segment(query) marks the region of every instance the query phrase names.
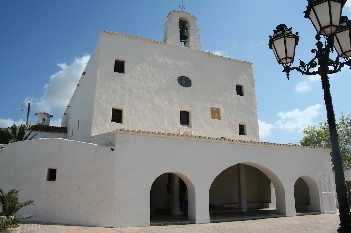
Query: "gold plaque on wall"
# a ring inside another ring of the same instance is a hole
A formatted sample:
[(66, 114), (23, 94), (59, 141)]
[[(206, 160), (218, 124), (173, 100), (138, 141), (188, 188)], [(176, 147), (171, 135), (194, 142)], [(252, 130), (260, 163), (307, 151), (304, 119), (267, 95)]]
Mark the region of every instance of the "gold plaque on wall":
[(219, 108), (215, 108), (211, 107), (211, 117), (212, 119), (221, 120), (220, 108), (219, 110)]

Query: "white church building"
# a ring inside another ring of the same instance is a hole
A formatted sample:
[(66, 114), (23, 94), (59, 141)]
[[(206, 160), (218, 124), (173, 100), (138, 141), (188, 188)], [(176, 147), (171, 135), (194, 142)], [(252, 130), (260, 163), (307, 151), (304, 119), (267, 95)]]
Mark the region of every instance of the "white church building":
[(36, 139), (4, 145), (0, 151), (0, 189), (7, 190), (17, 187), (23, 200), (35, 200), (35, 205), (24, 210), (36, 221), (82, 225), (111, 227), (148, 226), (155, 216), (186, 214), (184, 218), (197, 223), (207, 223), (211, 221), (213, 213), (224, 211), (243, 215), (253, 209), (269, 209), (279, 215), (294, 216), (298, 212), (332, 213), (336, 212), (334, 182), (331, 166), (330, 151), (293, 145), (276, 144), (260, 142), (254, 77), (251, 63), (215, 55), (201, 50), (200, 36), (196, 17), (183, 11), (172, 11), (168, 15), (165, 25), (163, 42), (109, 31), (102, 31), (97, 45), (83, 73), (63, 116), (62, 127), (48, 126), (52, 115), (39, 112), (37, 125), (31, 127)]

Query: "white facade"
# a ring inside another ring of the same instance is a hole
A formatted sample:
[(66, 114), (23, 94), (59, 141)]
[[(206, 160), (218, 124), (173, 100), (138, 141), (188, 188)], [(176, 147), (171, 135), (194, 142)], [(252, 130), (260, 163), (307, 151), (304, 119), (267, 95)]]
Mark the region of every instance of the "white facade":
[[(259, 137), (255, 85), (251, 63), (226, 58), (172, 44), (158, 42), (111, 32), (103, 31), (100, 36), (98, 45), (87, 66), (85, 75), (83, 75), (66, 111), (66, 119), (62, 124), (68, 128), (68, 137), (73, 140), (90, 141), (89, 137), (121, 128), (171, 133), (179, 133), (183, 130), (189, 131), (194, 135), (201, 135), (258, 141)], [(123, 109), (123, 121), (120, 125), (111, 121), (111, 108)], [(190, 111), (190, 127), (180, 127), (179, 116), (181, 110)], [(192, 87), (181, 87), (176, 80), (181, 76), (189, 77), (192, 83)], [(116, 59), (125, 62), (125, 73), (114, 72), (114, 63)], [(211, 107), (220, 109), (221, 120), (211, 119)], [(237, 95), (236, 90), (237, 84), (243, 87), (244, 96)], [(246, 135), (239, 135), (239, 124), (245, 125)], [(167, 25), (175, 19), (174, 12), (168, 16), (173, 20), (167, 22), (165, 31), (172, 27)], [(191, 23), (195, 25), (194, 18), (189, 16)], [(180, 12), (180, 16), (184, 18), (188, 14)]]
[[(56, 131), (63, 139), (40, 139), (3, 145), (0, 151), (0, 187), (5, 190), (16, 188), (21, 190), (21, 198), (35, 200), (35, 205), (27, 209), (36, 221), (97, 226), (123, 227), (128, 226), (149, 226), (152, 213), (168, 209), (174, 214), (180, 214), (181, 206), (179, 202), (182, 189), (186, 186), (188, 205), (187, 218), (198, 223), (210, 222), (210, 209), (237, 208), (244, 212), (251, 208), (274, 207), (279, 215), (294, 216), (297, 209), (327, 213), (335, 212), (334, 184), (329, 151), (295, 146), (259, 143), (258, 123), (254, 77), (251, 63), (225, 58), (201, 51), (199, 31), (196, 25), (196, 18), (186, 12), (174, 11), (169, 14), (165, 27), (164, 43), (107, 31), (101, 32), (97, 46), (91, 57), (63, 116), (62, 125), (67, 132)], [(187, 28), (186, 41), (180, 47), (180, 19)]]
[(42, 112), (34, 114), (37, 116), (37, 124), (40, 125), (50, 125), (50, 119), (54, 116), (50, 114), (45, 112)]
[[(276, 204), (277, 212), (289, 216), (295, 216), (294, 184), (301, 176), (307, 184), (311, 201), (308, 209), (325, 213), (335, 212), (335, 202), (333, 184), (333, 177), (330, 167), (329, 152), (325, 150), (269, 144), (184, 136), (174, 135), (151, 134), (146, 132), (135, 132), (117, 131), (109, 135), (115, 139), (110, 147), (59, 139), (41, 139), (5, 145), (5, 149), (0, 154), (1, 165), (9, 163), (13, 166), (1, 166), (0, 186), (4, 189), (20, 188), (23, 200), (31, 199), (35, 200), (35, 206), (26, 209), (33, 215), (33, 220), (70, 224), (122, 227), (129, 226), (146, 226), (150, 224), (150, 192), (153, 182), (164, 173), (174, 173), (184, 180), (188, 188), (189, 208), (189, 219), (202, 223), (209, 222), (210, 188), (216, 177), (229, 167), (239, 164), (248, 165), (258, 169), (270, 179), (275, 188)], [(56, 181), (52, 182), (46, 180), (48, 168), (57, 169)]]

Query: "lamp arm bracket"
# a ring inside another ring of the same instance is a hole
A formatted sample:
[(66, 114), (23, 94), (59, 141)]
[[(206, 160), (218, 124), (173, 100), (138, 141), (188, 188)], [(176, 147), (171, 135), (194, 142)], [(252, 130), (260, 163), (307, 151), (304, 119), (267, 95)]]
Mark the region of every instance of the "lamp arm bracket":
[[(327, 67), (322, 66), (324, 65), (319, 64), (320, 60), (320, 59), (316, 53), (316, 56), (311, 60), (307, 63), (306, 63), (301, 60), (299, 60), (299, 66), (294, 67), (290, 64), (285, 64), (283, 65), (284, 69), (282, 71), (286, 73), (288, 80), (290, 76), (290, 72), (294, 70), (299, 72), (304, 75), (315, 75), (328, 74), (332, 74), (340, 72), (342, 68), (346, 65), (350, 67), (351, 70), (351, 59), (345, 59), (345, 61), (340, 61), (340, 56), (338, 56), (333, 60), (329, 58), (325, 64), (327, 64)], [(318, 52), (316, 50), (312, 50), (312, 53)]]
[(300, 62), (299, 66), (295, 67), (291, 66), (291, 64), (287, 65), (283, 65), (284, 67), (283, 72), (285, 72), (287, 76), (288, 80), (289, 79), (290, 73), (292, 70), (295, 70), (299, 72), (304, 75), (315, 75), (319, 74), (319, 71), (314, 68), (316, 68), (318, 64), (316, 60), (317, 60), (317, 57), (314, 57), (312, 60), (307, 63), (306, 63), (301, 60), (299, 60)]

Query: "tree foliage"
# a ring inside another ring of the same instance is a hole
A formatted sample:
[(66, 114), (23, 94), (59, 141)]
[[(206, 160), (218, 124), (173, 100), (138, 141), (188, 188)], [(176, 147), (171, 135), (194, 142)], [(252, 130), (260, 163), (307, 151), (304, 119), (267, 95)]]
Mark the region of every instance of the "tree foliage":
[(30, 218), (32, 216), (24, 216), (20, 217), (16, 216), (17, 212), (24, 207), (32, 205), (34, 205), (34, 201), (30, 200), (31, 201), (20, 202), (19, 199), (19, 191), (15, 189), (13, 189), (8, 192), (4, 192), (4, 191), (0, 189), (0, 202), (2, 209), (2, 213), (4, 217), (4, 218), (0, 224), (0, 231), (2, 231), (9, 228), (13, 228), (18, 227), (21, 222), (26, 219)]
[(20, 125), (19, 127), (14, 124), (9, 128), (4, 129), (0, 129), (0, 144), (6, 144), (15, 142), (20, 141), (30, 140), (34, 138), (36, 135), (36, 134), (30, 137), (30, 136), (33, 131), (33, 130), (26, 135), (25, 136), (26, 126), (24, 125)]
[(20, 125), (22, 126), (18, 127), (14, 124), (10, 128), (4, 129), (0, 129), (0, 143), (2, 144), (6, 144), (18, 141), (22, 141), (25, 135), (25, 125)]
[[(328, 124), (325, 122), (323, 122), (318, 125), (309, 126), (303, 130), (303, 137), (299, 144), (306, 146), (325, 148), (331, 148)], [(337, 124), (337, 128), (339, 139), (340, 149), (343, 161), (344, 169), (351, 169), (351, 114), (345, 116), (343, 113)]]

